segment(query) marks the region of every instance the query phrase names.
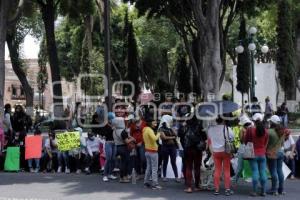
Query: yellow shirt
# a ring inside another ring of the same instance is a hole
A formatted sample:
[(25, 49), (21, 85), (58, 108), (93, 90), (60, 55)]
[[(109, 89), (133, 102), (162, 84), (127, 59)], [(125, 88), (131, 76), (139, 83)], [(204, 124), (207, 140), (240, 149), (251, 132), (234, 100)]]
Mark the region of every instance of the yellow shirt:
[(155, 135), (154, 131), (149, 127), (145, 127), (143, 130), (143, 138), (145, 146), (145, 150), (149, 152), (156, 152), (158, 151), (158, 147), (157, 140), (159, 139), (160, 135), (159, 133)]

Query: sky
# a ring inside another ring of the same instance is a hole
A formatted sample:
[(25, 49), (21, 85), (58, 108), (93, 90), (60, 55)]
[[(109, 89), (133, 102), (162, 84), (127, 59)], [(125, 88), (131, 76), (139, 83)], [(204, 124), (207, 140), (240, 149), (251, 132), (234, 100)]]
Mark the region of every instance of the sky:
[[(23, 58), (26, 59), (34, 59), (38, 58), (39, 47), (39, 43), (36, 39), (29, 35), (28, 34), (25, 38), (24, 43), (22, 46)], [(9, 59), (9, 54), (8, 49), (6, 44), (5, 51), (5, 59)]]

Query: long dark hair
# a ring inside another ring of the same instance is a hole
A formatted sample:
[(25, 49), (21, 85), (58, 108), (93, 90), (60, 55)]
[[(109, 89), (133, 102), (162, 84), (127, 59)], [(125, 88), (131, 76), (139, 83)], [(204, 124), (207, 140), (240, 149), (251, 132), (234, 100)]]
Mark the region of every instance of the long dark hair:
[(256, 128), (256, 134), (259, 138), (260, 137), (264, 136), (265, 132), (265, 127), (262, 121), (258, 120), (255, 122)]

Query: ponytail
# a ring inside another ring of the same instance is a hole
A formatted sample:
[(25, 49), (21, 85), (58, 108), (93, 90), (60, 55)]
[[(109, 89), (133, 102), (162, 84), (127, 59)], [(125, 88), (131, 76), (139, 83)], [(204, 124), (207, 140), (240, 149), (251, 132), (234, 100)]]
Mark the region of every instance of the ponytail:
[(265, 133), (265, 127), (262, 121), (257, 121), (255, 122), (256, 126), (256, 134), (258, 137), (262, 137)]

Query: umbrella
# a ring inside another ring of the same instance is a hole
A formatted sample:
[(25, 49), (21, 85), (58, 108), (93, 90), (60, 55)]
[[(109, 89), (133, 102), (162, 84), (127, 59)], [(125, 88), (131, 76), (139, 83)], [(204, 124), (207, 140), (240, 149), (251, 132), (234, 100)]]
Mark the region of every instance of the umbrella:
[(199, 116), (204, 117), (206, 117), (220, 115), (228, 113), (231, 113), (239, 109), (240, 106), (238, 104), (231, 101), (211, 101), (213, 102), (208, 102), (201, 104), (198, 108), (198, 112)]

